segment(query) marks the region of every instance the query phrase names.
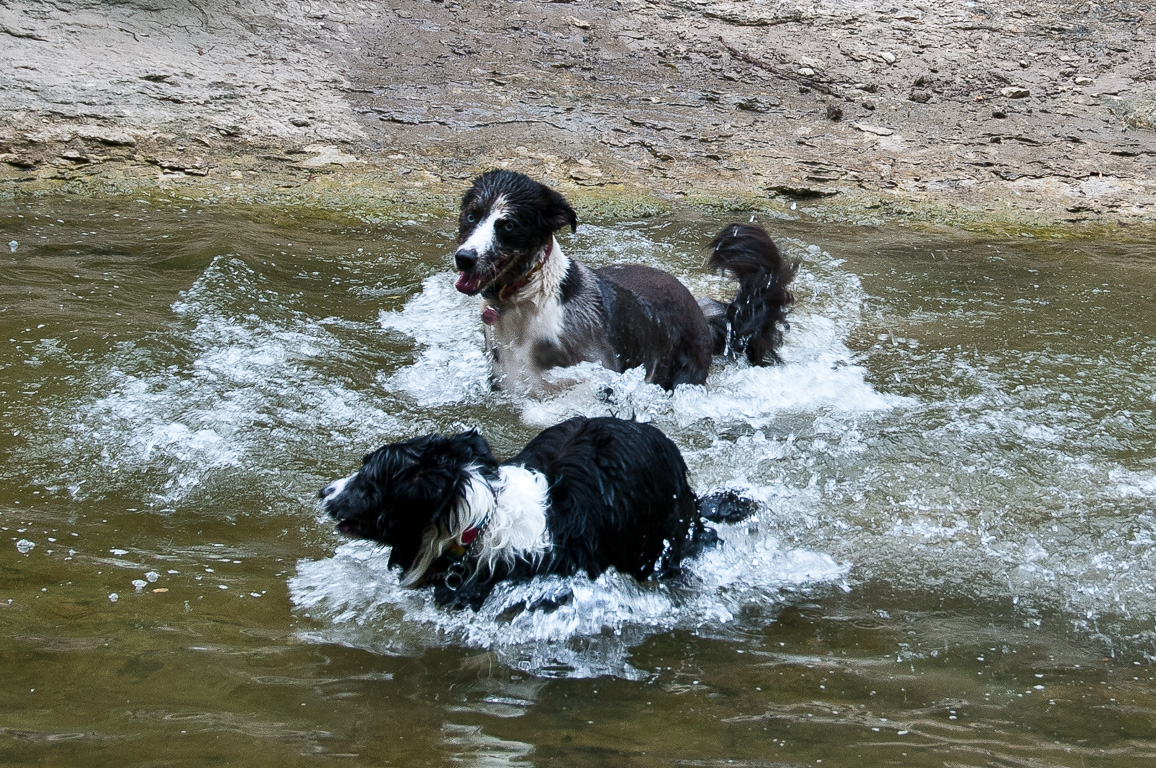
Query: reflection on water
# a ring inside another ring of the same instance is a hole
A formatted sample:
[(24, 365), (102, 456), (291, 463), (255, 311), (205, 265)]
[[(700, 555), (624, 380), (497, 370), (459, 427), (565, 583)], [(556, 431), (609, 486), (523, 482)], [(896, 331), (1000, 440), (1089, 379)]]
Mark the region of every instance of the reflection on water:
[[(786, 252), (803, 263), (781, 367), (717, 366), (706, 384), (666, 395), (634, 372), (618, 375), (588, 365), (557, 373), (551, 394), (534, 400), (489, 392), (475, 300), (456, 294), (445, 268), (450, 221), (369, 227), (259, 210), (236, 212), (129, 201), (109, 210), (54, 200), (0, 210), (0, 242), (9, 243), (0, 293), (0, 409), (6, 438), (0, 475), (0, 654), (7, 672), (0, 687), (0, 755), (7, 765), (42, 761), (294, 764), (342, 756), (358, 764), (687, 764), (1134, 765), (1154, 756), (1156, 709), (1149, 663), (1156, 650), (1153, 536), (1156, 531), (1156, 321), (1148, 308), (1156, 289), (1156, 263), (1147, 244), (998, 239), (766, 221)], [(439, 611), (423, 592), (402, 590), (374, 546), (339, 540), (312, 504), (314, 491), (386, 439), (480, 426), (500, 456), (511, 455), (542, 427), (576, 413), (634, 416), (657, 423), (681, 446), (699, 491), (733, 486), (761, 501), (755, 519), (720, 530), (726, 544), (691, 563), (680, 582), (639, 584), (611, 573), (597, 579), (543, 579), (498, 590), (478, 614)], [(566, 249), (596, 264), (628, 259), (671, 268), (698, 294), (725, 295), (726, 280), (700, 271), (704, 247), (720, 220), (581, 227)], [(558, 593), (571, 596), (555, 611), (518, 608)]]

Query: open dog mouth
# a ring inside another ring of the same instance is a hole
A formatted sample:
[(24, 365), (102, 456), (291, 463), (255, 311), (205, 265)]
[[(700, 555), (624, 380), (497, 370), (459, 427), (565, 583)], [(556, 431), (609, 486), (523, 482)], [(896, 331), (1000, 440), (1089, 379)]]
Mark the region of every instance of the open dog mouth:
[(477, 269), (466, 271), (459, 271), (455, 287), (460, 292), (467, 295), (475, 295), (496, 282), (517, 262), (522, 255), (515, 252), (491, 262), (482, 260)]
[(492, 281), (492, 275), (487, 272), (467, 272), (463, 271), (459, 273), (455, 286), (456, 290), (467, 295), (476, 295)]

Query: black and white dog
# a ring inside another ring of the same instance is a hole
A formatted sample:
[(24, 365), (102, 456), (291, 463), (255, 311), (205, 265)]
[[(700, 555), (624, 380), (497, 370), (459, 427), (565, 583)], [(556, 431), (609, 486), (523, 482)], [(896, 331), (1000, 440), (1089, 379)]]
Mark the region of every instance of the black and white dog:
[(584, 573), (593, 578), (610, 568), (639, 579), (677, 574), (681, 561), (718, 538), (700, 517), (700, 506), (715, 521), (734, 521), (753, 513), (755, 503), (727, 491), (700, 502), (688, 483), (686, 466), (675, 444), (653, 425), (609, 417), (576, 417), (542, 431), (518, 455), (500, 464), (477, 430), (444, 437), (435, 434), (386, 445), (365, 456), (359, 472), (328, 485), (320, 494), (323, 506), (342, 533), (391, 546), (389, 565), (402, 568), (401, 583), (406, 588), (432, 584), (438, 603), (478, 608), (496, 584), (504, 580), (525, 580), (540, 574), (572, 575)]
[(640, 265), (615, 265), (593, 270), (563, 254), (553, 234), (562, 227), (577, 228), (577, 216), (566, 200), (556, 191), (520, 173), (496, 169), (477, 178), (462, 199), (455, 265), (459, 273), (456, 290), (469, 295), (481, 294), (485, 303), (482, 313), (494, 387), (523, 391), (540, 388), (545, 370), (590, 361), (619, 372), (644, 365), (648, 380), (670, 390), (682, 383), (703, 384), (713, 355), (745, 356), (755, 366), (777, 362), (787, 309), (794, 299), (787, 288), (798, 266), (785, 261), (764, 229), (750, 224), (727, 224), (711, 244), (710, 267), (730, 272), (740, 282), (736, 297), (729, 305), (707, 298), (697, 302), (687, 288), (667, 272)]

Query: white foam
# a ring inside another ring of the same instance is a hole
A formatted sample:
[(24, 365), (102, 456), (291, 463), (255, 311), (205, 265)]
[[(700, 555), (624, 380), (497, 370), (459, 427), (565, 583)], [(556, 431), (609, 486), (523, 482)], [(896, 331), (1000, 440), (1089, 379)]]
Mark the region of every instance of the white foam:
[(442, 274), (424, 280), (421, 292), (410, 299), (400, 312), (380, 312), (379, 321), (382, 328), (403, 333), (411, 337), (419, 348), (417, 361), (383, 377), (381, 383), (385, 388), (407, 393), (423, 408), (463, 402), (472, 402), (489, 394), (489, 364), (485, 355), (479, 300), (462, 294), (455, 290), (452, 275)]
[[(430, 590), (407, 590), (400, 587), (397, 571), (387, 568), (387, 550), (360, 541), (342, 544), (332, 558), (299, 562), (296, 575), (289, 580), (290, 596), (299, 609), (330, 627), (309, 634), (310, 638), (391, 654), (412, 654), (422, 648), (459, 645), (492, 651), (506, 664), (536, 675), (582, 677), (609, 675), (640, 677), (629, 661), (631, 649), (652, 635), (679, 629), (719, 635), (743, 611), (748, 628), (751, 610), (758, 609), (769, 622), (793, 592), (844, 587), (848, 567), (819, 552), (781, 548), (775, 538), (721, 526), (725, 544), (685, 563), (684, 576), (673, 581), (640, 583), (611, 571), (596, 579), (540, 577), (526, 583), (499, 585), (477, 613), (469, 610), (453, 611), (435, 606)], [(561, 604), (525, 610), (554, 600)]]
[[(423, 408), (482, 400), (514, 401), (528, 423), (545, 426), (574, 415), (617, 414), (684, 426), (703, 420), (764, 426), (784, 412), (829, 409), (858, 413), (911, 405), (911, 399), (880, 393), (868, 382), (866, 370), (846, 345), (846, 336), (857, 324), (865, 296), (857, 277), (839, 268), (841, 263), (822, 251), (812, 251), (795, 281), (801, 298), (782, 350), (784, 364), (759, 368), (733, 361), (714, 366), (705, 386), (682, 386), (671, 396), (656, 386), (645, 384), (642, 370), (616, 374), (591, 363), (550, 371), (545, 377), (552, 390), (526, 398), (496, 395), (490, 391), (478, 301), (454, 291), (452, 275), (438, 275), (423, 281), (422, 291), (409, 299), (401, 311), (380, 313), (381, 327), (411, 336), (420, 350), (415, 362), (381, 378), (386, 389), (405, 393)], [(733, 291), (733, 282), (714, 275), (679, 276), (701, 295), (705, 285)], [(634, 251), (648, 241), (639, 234), (631, 243)]]
[(264, 287), (265, 277), (233, 255), (217, 256), (173, 307), (174, 320), (152, 338), (122, 343), (108, 359), (90, 368), (88, 389), (94, 396), (76, 403), (73, 411), (60, 417), (64, 453), (86, 459), (73, 465), (81, 477), (70, 485), (75, 495), (105, 491), (128, 479), (152, 488), (152, 506), (170, 508), (208, 485), (227, 486), (226, 475), (257, 465), (276, 466), (289, 463), (287, 444), (321, 429), (334, 444), (363, 440), (362, 424), (389, 431), (397, 419), (368, 395), (328, 379), (314, 367), (329, 358), (340, 358), (345, 351), (329, 329), (334, 321), (313, 319), (292, 308), (292, 299)]
[[(790, 593), (844, 586), (848, 568), (817, 548), (782, 546), (769, 527), (753, 524), (721, 528), (725, 544), (688, 563), (683, 578), (672, 582), (640, 584), (611, 572), (595, 580), (540, 578), (525, 584), (499, 586), (478, 613), (438, 609), (427, 590), (404, 590), (386, 564), (387, 552), (364, 543), (343, 543), (332, 558), (300, 562), (289, 587), (296, 606), (329, 627), (314, 633), (317, 638), (386, 653), (410, 654), (423, 647), (458, 644), (491, 650), (510, 665), (535, 674), (581, 676), (641, 674), (628, 663), (632, 648), (654, 633), (676, 630), (725, 632), (738, 615), (761, 609), (769, 621)], [(419, 350), (415, 361), (381, 377), (383, 388), (409, 396), (422, 409), (478, 401), (513, 405), (527, 423), (545, 426), (575, 414), (613, 414), (657, 422), (677, 440), (703, 424), (764, 427), (788, 415), (813, 419), (815, 413), (831, 413), (835, 432), (849, 432), (841, 420), (909, 406), (911, 400), (877, 392), (845, 341), (855, 326), (864, 296), (857, 278), (843, 271), (829, 255), (815, 249), (798, 279), (802, 298), (783, 349), (785, 364), (758, 368), (734, 361), (714, 368), (705, 386), (684, 386), (672, 395), (645, 382), (642, 368), (618, 374), (589, 363), (549, 373), (550, 393), (529, 399), (490, 392), (477, 301), (455, 292), (451, 275), (430, 277), (399, 312), (381, 312), (381, 327), (411, 336)], [(792, 452), (792, 446), (758, 432), (736, 440), (717, 440), (708, 450), (684, 450), (697, 484), (735, 486), (764, 501), (786, 503), (791, 496), (746, 483), (745, 467), (754, 478), (770, 457)], [(729, 280), (698, 273), (687, 280), (697, 294), (733, 290)], [(659, 247), (640, 233), (624, 259), (659, 261), (640, 244)], [(564, 603), (548, 610), (519, 610), (521, 606), (564, 596)]]

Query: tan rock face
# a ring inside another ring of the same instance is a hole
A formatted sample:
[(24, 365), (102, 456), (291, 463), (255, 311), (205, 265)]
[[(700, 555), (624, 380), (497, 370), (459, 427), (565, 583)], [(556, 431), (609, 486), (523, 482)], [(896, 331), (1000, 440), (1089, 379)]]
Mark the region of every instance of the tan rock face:
[[(1115, 181), (1081, 212), (1156, 220), (1156, 131), (1153, 127), (1156, 13), (1019, 0), (994, 5), (815, 2), (649, 2), (474, 4), (468, 10), (454, 3), (385, 4), (255, 0), (216, 6), (133, 1), (116, 4), (14, 0), (0, 9), (0, 181), (102, 173), (120, 163), (135, 162), (211, 181), (231, 174), (236, 163), (285, 187), (320, 175), (380, 173), (383, 184), (399, 180), (450, 190), (479, 170), (503, 164), (565, 184), (680, 196), (692, 193), (791, 197), (785, 190), (821, 187), (835, 199), (876, 198), (985, 209), (994, 201), (1062, 215), (1094, 175)], [(407, 155), (402, 176), (390, 154)], [(1033, 182), (1030, 196), (1008, 184)], [(823, 164), (822, 181), (810, 178), (816, 163)]]

